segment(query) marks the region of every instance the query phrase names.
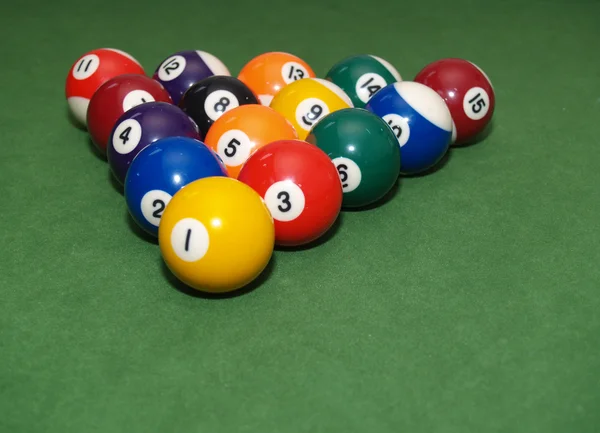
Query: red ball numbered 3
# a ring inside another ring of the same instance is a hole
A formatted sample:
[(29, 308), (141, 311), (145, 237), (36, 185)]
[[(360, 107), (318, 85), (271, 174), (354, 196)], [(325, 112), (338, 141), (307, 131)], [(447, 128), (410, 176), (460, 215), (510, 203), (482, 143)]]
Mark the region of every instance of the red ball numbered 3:
[(445, 101), (450, 111), (454, 123), (453, 144), (460, 145), (472, 143), (487, 126), (491, 121), (495, 107), (495, 95), (491, 81), (481, 68), (469, 61), (457, 58), (449, 58), (436, 61), (428, 65), (417, 74), (414, 80), (435, 90)]
[(281, 140), (269, 144), (257, 150), (247, 161), (239, 173), (238, 179), (251, 187), (262, 196), (274, 219), (276, 244), (280, 246), (298, 246), (308, 244), (323, 236), (333, 225), (340, 213), (343, 195), (342, 187), (337, 169), (327, 154), (317, 147), (301, 140)]

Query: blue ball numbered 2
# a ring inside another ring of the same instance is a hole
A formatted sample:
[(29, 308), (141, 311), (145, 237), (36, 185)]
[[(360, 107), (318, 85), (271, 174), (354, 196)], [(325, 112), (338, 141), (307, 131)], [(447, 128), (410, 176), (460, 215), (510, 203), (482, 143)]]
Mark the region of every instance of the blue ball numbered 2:
[(365, 108), (382, 118), (390, 127), (396, 136), (400, 146), (401, 162), (400, 174), (409, 175), (420, 174), (432, 168), (441, 160), (448, 150), (452, 139), (453, 122), (448, 108), (444, 100), (432, 89), (422, 84), (410, 81), (404, 81), (388, 85), (375, 94), (368, 103)]
[(227, 176), (226, 168), (215, 152), (200, 141), (192, 138), (182, 137), (168, 137), (156, 141), (143, 149), (133, 160), (127, 173), (124, 188), (125, 198), (129, 212), (136, 223), (144, 230), (154, 236), (158, 236), (158, 229), (161, 217), (166, 207), (174, 194), (189, 183), (202, 178), (217, 176)]

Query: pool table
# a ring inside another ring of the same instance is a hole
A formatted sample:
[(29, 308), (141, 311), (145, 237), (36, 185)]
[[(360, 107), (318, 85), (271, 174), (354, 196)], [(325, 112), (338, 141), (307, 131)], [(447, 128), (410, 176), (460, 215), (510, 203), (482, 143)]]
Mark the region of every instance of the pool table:
[[(600, 148), (600, 58), (598, 54), (600, 3), (595, 1), (427, 0), (417, 2), (372, 0), (240, 1), (25, 1), (4, 6), (0, 19), (2, 98), (0, 113), (0, 291), (0, 431), (8, 433), (255, 433), (469, 433), (592, 433), (600, 430)], [(492, 127), (484, 138), (471, 146), (452, 149), (437, 170), (422, 176), (401, 177), (388, 199), (367, 210), (343, 212), (327, 236), (309, 248), (277, 249), (267, 269), (248, 291), (229, 297), (201, 296), (182, 286), (164, 266), (157, 243), (136, 229), (105, 161), (94, 152), (87, 132), (70, 122), (64, 93), (65, 76), (77, 56), (97, 47), (121, 48), (140, 60), (148, 74), (171, 52), (195, 48), (216, 54), (235, 75), (249, 59), (265, 51), (289, 51), (306, 60), (321, 77), (336, 62), (350, 54), (371, 53), (390, 61), (407, 81), (429, 62), (446, 57), (467, 58), (483, 68), (494, 84), (497, 101)]]

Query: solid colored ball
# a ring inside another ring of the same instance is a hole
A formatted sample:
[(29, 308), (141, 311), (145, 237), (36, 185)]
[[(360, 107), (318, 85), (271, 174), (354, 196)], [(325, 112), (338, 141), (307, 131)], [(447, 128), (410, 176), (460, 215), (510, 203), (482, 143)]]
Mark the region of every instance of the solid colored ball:
[(297, 132), (300, 140), (304, 140), (312, 128), (326, 115), (340, 109), (352, 107), (352, 101), (338, 86), (328, 81), (317, 78), (306, 78), (290, 83), (276, 94), (269, 106), (284, 116), (293, 125)]
[(109, 48), (103, 48), (90, 51), (78, 58), (72, 65), (66, 78), (65, 93), (69, 109), (75, 120), (83, 126), (87, 126), (87, 114), (88, 106), (93, 95), (100, 86), (110, 79), (122, 74), (137, 74), (144, 75), (145, 71), (139, 62), (129, 54), (120, 50)]
[(189, 183), (202, 178), (214, 176), (226, 176), (226, 169), (214, 152), (198, 140), (184, 137), (169, 137), (158, 140), (141, 150), (133, 160), (127, 173), (124, 188), (125, 197), (128, 209), (133, 219), (140, 227), (153, 236), (157, 236), (162, 215), (174, 194)]
[(298, 140), (281, 140), (269, 144), (259, 149), (249, 158), (240, 171), (238, 179), (256, 190), (264, 200), (275, 222), (275, 235), (276, 243), (281, 246), (296, 246), (308, 244), (323, 236), (332, 226), (340, 213), (343, 193), (338, 171), (327, 154), (314, 145)]
[(180, 101), (179, 106), (196, 122), (203, 136), (206, 136), (210, 128), (215, 121), (226, 112), (243, 105), (252, 104), (260, 104), (252, 91), (243, 83), (235, 77), (227, 76), (212, 76), (192, 85), (184, 95)]
[(156, 69), (154, 73), (153, 78), (161, 83), (169, 93), (175, 105), (179, 103), (184, 93), (195, 83), (211, 76), (218, 75), (231, 76), (230, 72), (223, 62), (214, 55), (204, 51), (192, 50), (187, 50), (175, 53), (164, 59)]
[(248, 186), (232, 178), (220, 177), (209, 177), (191, 183), (175, 194), (164, 213), (158, 235), (160, 250), (165, 263), (177, 278), (195, 290), (212, 293), (222, 293), (234, 291), (244, 287), (253, 281), (264, 271), (272, 256), (274, 248), (274, 228), (273, 221), (268, 210), (260, 196)]
[(156, 101), (172, 103), (172, 99), (160, 83), (146, 76), (135, 74), (124, 74), (113, 78), (104, 83), (92, 96), (87, 114), (88, 131), (93, 142), (102, 155), (106, 155), (106, 151), (111, 132), (120, 116), (132, 108), (145, 103)]
[(421, 83), (435, 90), (445, 101), (449, 109), (454, 122), (455, 134), (452, 142), (457, 145), (468, 144), (477, 138), (491, 122), (495, 108), (495, 94), (491, 81), (484, 71), (473, 63), (463, 59), (449, 58), (436, 61), (428, 65), (417, 74), (414, 81)]
[(400, 171), (400, 151), (396, 137), (388, 125), (379, 117), (365, 109), (350, 108), (339, 110), (324, 117), (313, 129), (307, 138), (307, 142), (314, 144), (326, 153), (332, 160), (338, 171), (342, 185), (343, 193), (343, 207), (352, 208), (362, 207), (373, 204), (381, 199), (390, 191), (397, 181)]
[(373, 95), (384, 87), (388, 85), (402, 80), (401, 76), (397, 69), (387, 61), (379, 57), (372, 55), (362, 54), (349, 57), (342, 60), (333, 66), (327, 73), (325, 78), (337, 85), (350, 97), (355, 107), (359, 108), (363, 108)]
[(434, 167), (443, 157), (449, 149), (452, 136), (452, 119), (449, 111), (443, 99), (433, 90), (422, 84), (409, 81), (404, 81), (388, 85), (373, 96), (365, 108), (382, 118), (390, 127), (394, 133), (400, 146), (401, 163), (400, 174), (411, 175), (422, 173)]
[(269, 106), (274, 96), (286, 85), (303, 78), (310, 78), (316, 76), (312, 68), (302, 59), (292, 54), (284, 52), (268, 52), (256, 56), (243, 66), (238, 76), (239, 79), (243, 82), (256, 94), (259, 99), (261, 104)]
[(205, 139), (206, 144), (218, 153), (227, 168), (230, 177), (237, 177), (242, 166), (257, 149), (272, 142), (285, 139), (297, 139), (298, 135), (294, 128), (283, 116), (272, 109), (263, 105), (251, 104), (237, 107), (221, 116), (211, 127)]
[(197, 125), (181, 109), (174, 105), (162, 102), (149, 102), (135, 107), (122, 114), (115, 124), (108, 142), (107, 153), (108, 162), (111, 170), (116, 179), (122, 184), (124, 183), (130, 164), (140, 151), (157, 140), (169, 137), (186, 137), (201, 140)]

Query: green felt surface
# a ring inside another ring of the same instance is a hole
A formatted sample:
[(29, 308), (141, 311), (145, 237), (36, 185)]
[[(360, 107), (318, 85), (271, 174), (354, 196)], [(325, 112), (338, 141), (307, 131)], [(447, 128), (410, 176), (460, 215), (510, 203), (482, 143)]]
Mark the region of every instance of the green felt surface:
[[(2, 104), (0, 110), (0, 431), (10, 433), (159, 433), (475, 432), (597, 433), (600, 423), (600, 288), (599, 167), (600, 65), (598, 53), (600, 2), (443, 0), (408, 1), (308, 0), (300, 2), (210, 2), (29, 0), (4, 6), (0, 16)], [(63, 84), (70, 64), (83, 52), (101, 46), (120, 48), (135, 55), (150, 73), (167, 54), (182, 49), (203, 49), (218, 55), (235, 74), (253, 55), (272, 50), (290, 51), (306, 59), (320, 75), (349, 54), (368, 52), (388, 59), (409, 80), (427, 63), (442, 57), (465, 57), (480, 65), (493, 80), (498, 100), (492, 135), (476, 146), (452, 151), (446, 166), (432, 175), (402, 180), (394, 198), (376, 210), (344, 213), (335, 235), (314, 249), (276, 252), (268, 276), (257, 289), (243, 296), (222, 300), (197, 298), (178, 291), (162, 265), (158, 247), (136, 234), (128, 219), (123, 197), (111, 184), (107, 165), (92, 153), (86, 133), (73, 127), (67, 120)]]

